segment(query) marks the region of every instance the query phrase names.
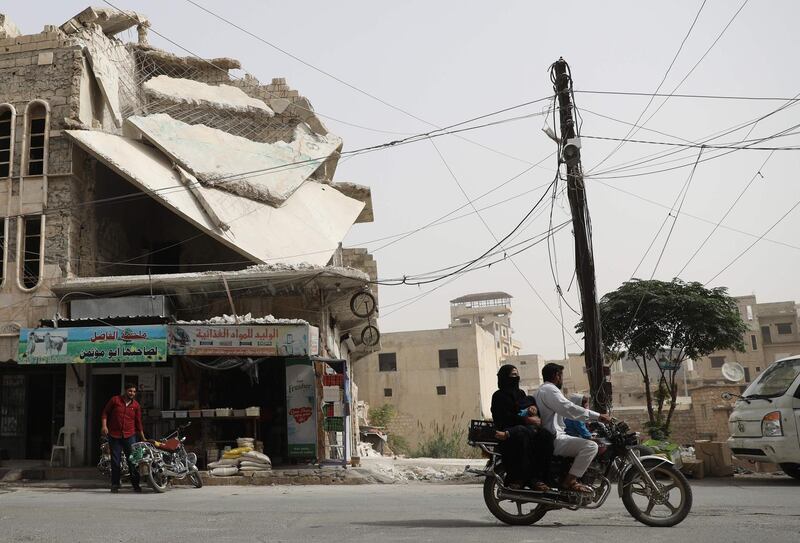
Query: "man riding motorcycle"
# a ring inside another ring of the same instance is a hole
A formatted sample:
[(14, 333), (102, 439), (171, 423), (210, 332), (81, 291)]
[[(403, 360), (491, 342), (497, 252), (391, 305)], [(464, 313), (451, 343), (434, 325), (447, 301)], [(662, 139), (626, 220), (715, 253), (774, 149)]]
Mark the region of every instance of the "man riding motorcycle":
[(562, 482), (562, 488), (582, 492), (593, 492), (588, 486), (581, 484), (578, 480), (585, 472), (597, 453), (599, 447), (594, 441), (566, 435), (564, 418), (576, 420), (599, 420), (603, 422), (610, 422), (611, 418), (607, 415), (598, 413), (575, 404), (566, 398), (560, 390), (563, 383), (563, 366), (553, 363), (548, 363), (542, 368), (543, 385), (536, 391), (534, 395), (541, 419), (543, 427), (555, 435), (554, 450), (554, 455), (574, 458), (571, 468)]

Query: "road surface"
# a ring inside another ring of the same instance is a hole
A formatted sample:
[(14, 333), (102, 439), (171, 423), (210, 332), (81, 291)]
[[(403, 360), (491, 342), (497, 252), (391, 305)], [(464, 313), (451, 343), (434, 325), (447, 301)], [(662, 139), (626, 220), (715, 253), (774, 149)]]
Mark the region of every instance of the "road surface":
[(554, 511), (533, 527), (507, 527), (497, 522), (483, 505), (481, 487), (473, 484), (454, 485), (425, 483), (349, 486), (237, 487), (174, 488), (161, 495), (147, 490), (139, 496), (126, 488), (114, 496), (106, 490), (58, 490), (39, 488), (0, 488), (0, 542), (61, 541), (70, 543), (112, 541), (226, 542), (331, 541), (354, 542), (394, 541), (477, 542), (502, 540), (515, 542), (640, 542), (710, 541), (771, 543), (794, 540), (800, 532), (800, 483), (786, 478), (765, 478), (706, 480), (693, 483), (694, 507), (689, 517), (679, 526), (669, 529), (648, 528), (636, 522), (627, 514), (615, 493), (601, 509), (590, 511)]

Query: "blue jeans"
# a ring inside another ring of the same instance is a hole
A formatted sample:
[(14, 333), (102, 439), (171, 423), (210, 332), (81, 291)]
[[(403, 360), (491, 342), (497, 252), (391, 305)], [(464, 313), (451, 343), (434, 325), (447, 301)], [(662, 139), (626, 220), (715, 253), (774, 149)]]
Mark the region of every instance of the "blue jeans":
[(138, 487), (140, 479), (137, 466), (131, 464), (128, 459), (132, 452), (132, 446), (136, 441), (135, 435), (125, 438), (116, 438), (109, 435), (108, 439), (111, 452), (111, 482), (112, 486), (120, 486), (121, 474), (121, 453), (124, 452), (125, 461), (128, 462), (130, 480), (133, 487)]

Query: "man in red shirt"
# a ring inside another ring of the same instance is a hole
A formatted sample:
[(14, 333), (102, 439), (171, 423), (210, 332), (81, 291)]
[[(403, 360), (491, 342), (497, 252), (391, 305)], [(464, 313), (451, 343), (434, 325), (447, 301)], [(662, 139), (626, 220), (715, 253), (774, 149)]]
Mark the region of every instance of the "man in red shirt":
[[(115, 493), (119, 491), (121, 479), (120, 456), (123, 451), (127, 462), (132, 450), (132, 446), (136, 441), (135, 436), (138, 434), (142, 441), (146, 441), (143, 429), (140, 404), (135, 400), (137, 389), (136, 385), (130, 383), (125, 385), (125, 390), (121, 395), (116, 395), (110, 399), (103, 410), (101, 418), (101, 432), (103, 436), (107, 436), (111, 452), (112, 476), (111, 492)], [(141, 492), (137, 467), (128, 463), (131, 483), (135, 492)]]

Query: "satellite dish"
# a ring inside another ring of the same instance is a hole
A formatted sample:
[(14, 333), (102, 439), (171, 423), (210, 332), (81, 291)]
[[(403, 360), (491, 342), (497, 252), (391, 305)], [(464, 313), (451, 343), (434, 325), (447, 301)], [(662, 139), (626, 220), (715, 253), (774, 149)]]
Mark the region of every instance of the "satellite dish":
[(738, 382), (744, 379), (745, 375), (744, 369), (741, 364), (734, 362), (727, 362), (723, 364), (721, 370), (722, 374), (725, 379), (732, 382)]

